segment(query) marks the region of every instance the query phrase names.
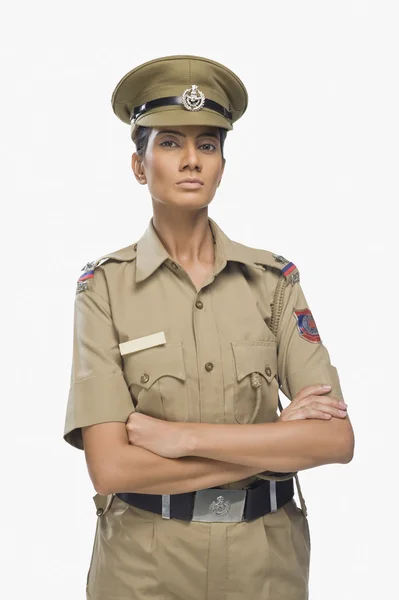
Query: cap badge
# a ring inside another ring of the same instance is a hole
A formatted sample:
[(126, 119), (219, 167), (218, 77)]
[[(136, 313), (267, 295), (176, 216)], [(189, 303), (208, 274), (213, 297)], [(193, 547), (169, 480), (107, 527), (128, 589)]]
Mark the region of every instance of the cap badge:
[(196, 85), (192, 85), (192, 86), (184, 91), (182, 95), (182, 102), (184, 107), (188, 110), (193, 111), (200, 110), (204, 106), (205, 100), (205, 96), (203, 92), (199, 90)]

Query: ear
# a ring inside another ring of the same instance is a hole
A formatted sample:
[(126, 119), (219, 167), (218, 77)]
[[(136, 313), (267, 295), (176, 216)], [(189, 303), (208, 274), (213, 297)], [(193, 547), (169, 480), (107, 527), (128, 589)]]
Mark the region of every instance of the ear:
[(218, 188), (221, 182), (224, 171), (225, 166), (226, 162), (226, 160), (224, 157), (223, 160), (221, 170), (220, 176), (218, 184)]
[(143, 165), (141, 157), (136, 153), (138, 152), (134, 152), (132, 155), (131, 164), (132, 170), (136, 179), (140, 184), (145, 185), (147, 182)]

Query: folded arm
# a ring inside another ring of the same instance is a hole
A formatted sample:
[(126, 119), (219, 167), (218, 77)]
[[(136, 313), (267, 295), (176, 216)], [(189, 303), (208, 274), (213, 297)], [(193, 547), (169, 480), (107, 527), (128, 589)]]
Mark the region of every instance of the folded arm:
[(189, 444), (186, 454), (193, 456), (211, 458), (223, 461), (256, 467), (260, 470), (283, 472), (303, 470), (329, 463), (348, 463), (352, 459), (354, 450), (354, 440), (352, 427), (348, 415), (344, 419), (332, 418), (327, 421), (312, 419), (294, 421), (244, 425), (192, 423), (184, 424), (187, 429)]
[(188, 457), (176, 458), (165, 458), (143, 448), (129, 445), (124, 423), (108, 422), (82, 428), (86, 461), (92, 482), (97, 492), (102, 495), (119, 492), (130, 492), (156, 494), (172, 494), (188, 492), (233, 482), (257, 474), (260, 470), (256, 467), (246, 466), (205, 458)]

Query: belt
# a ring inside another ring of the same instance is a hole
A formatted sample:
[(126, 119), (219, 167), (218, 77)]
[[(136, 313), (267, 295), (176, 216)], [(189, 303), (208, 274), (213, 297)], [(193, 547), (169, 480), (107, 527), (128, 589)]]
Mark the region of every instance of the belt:
[(264, 480), (254, 482), (249, 488), (240, 490), (233, 490), (215, 487), (181, 494), (146, 494), (121, 492), (116, 494), (121, 500), (133, 506), (155, 513), (161, 514), (164, 519), (173, 518), (188, 521), (223, 522), (229, 522), (250, 521), (277, 510), (291, 499), (294, 495), (294, 489), (293, 478), (282, 481), (274, 481)]

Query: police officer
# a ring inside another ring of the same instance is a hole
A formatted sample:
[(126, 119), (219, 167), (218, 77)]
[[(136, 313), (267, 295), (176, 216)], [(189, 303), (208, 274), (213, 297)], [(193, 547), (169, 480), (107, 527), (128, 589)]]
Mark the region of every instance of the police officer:
[[(139, 241), (86, 264), (76, 286), (72, 372), (63, 439), (85, 452), (89, 473), (97, 493), (94, 497), (98, 518), (86, 589), (87, 598), (98, 600), (146, 599), (219, 600), (226, 598), (252, 600), (307, 600), (311, 538), (305, 504), (296, 471), (329, 462), (349, 462), (353, 451), (353, 435), (336, 368), (332, 365), (299, 282), (299, 272), (294, 263), (268, 250), (249, 247), (231, 240), (207, 212), (224, 172), (223, 144), (227, 133), (247, 109), (248, 96), (244, 84), (230, 69), (210, 59), (184, 55), (158, 58), (137, 67), (123, 77), (112, 94), (112, 110), (129, 126), (136, 148), (131, 165), (138, 183), (149, 186), (154, 214)], [(288, 430), (295, 456), (282, 452)], [(292, 402), (284, 410), (279, 402), (279, 390)], [(315, 457), (311, 456), (309, 437), (312, 428)], [(296, 480), (301, 507), (293, 499)]]

